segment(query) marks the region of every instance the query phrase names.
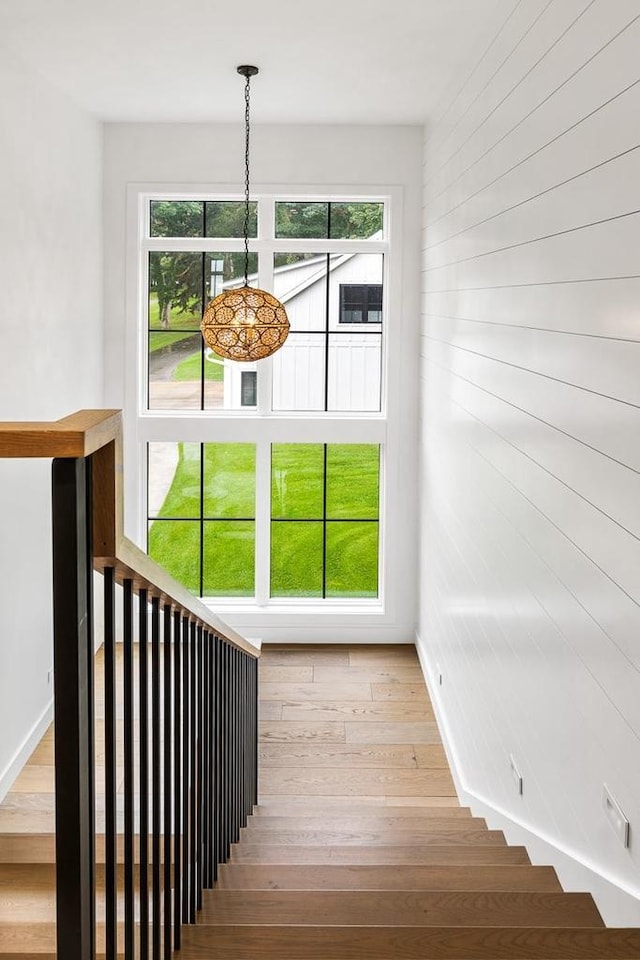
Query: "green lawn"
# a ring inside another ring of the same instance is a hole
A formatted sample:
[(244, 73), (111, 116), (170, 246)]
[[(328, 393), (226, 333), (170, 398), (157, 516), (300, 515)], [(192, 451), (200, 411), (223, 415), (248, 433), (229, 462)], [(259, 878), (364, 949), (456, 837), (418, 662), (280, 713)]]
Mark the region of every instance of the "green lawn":
[[(200, 311), (182, 313), (175, 309), (171, 311), (170, 328), (169, 332), (161, 326), (157, 294), (149, 293), (149, 352), (152, 353), (162, 348), (181, 341), (193, 335), (193, 331), (199, 331), (202, 317)], [(199, 379), (199, 375), (194, 379)]]
[[(273, 597), (322, 597), (323, 585), (323, 555), (326, 555), (324, 587), (326, 597), (374, 597), (378, 595), (378, 538), (379, 448), (375, 445), (327, 445), (315, 444), (275, 445), (272, 451), (271, 593)], [(254, 595), (255, 511), (255, 447), (251, 444), (205, 444), (202, 465), (200, 443), (178, 443), (178, 463), (172, 483), (157, 518), (149, 527), (149, 554), (194, 593), (200, 593), (200, 556), (202, 535), (203, 587), (204, 596), (250, 596)], [(326, 488), (323, 480), (326, 460)]]
[[(201, 351), (197, 352), (187, 357), (177, 365), (173, 373), (173, 381), (199, 381), (201, 376)], [(223, 380), (224, 374), (224, 366), (220, 363), (215, 363), (205, 360), (204, 371), (204, 378), (208, 381), (219, 381)]]

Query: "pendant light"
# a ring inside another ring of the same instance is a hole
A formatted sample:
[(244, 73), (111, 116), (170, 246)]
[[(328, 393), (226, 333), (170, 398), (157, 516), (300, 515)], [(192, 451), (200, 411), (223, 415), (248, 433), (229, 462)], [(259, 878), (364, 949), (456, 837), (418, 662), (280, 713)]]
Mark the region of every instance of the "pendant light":
[(243, 235), (244, 241), (244, 287), (226, 290), (209, 302), (204, 312), (201, 329), (206, 344), (219, 356), (242, 362), (254, 361), (270, 356), (284, 344), (289, 332), (289, 323), (285, 308), (271, 293), (249, 286), (248, 279), (249, 254), (248, 241), (250, 210), (249, 192), (250, 182), (249, 153), (250, 131), (250, 79), (258, 73), (258, 67), (247, 65), (237, 67), (237, 72), (245, 78), (245, 209)]

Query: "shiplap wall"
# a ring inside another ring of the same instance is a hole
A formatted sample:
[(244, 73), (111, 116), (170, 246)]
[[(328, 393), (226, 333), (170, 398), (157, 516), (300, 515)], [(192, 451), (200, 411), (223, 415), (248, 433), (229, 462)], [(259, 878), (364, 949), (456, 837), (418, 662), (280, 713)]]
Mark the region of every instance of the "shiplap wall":
[[(422, 522), (420, 648), (428, 667), (460, 781), (469, 794), (553, 846), (596, 872), (572, 872), (576, 884), (590, 881), (608, 923), (640, 923), (640, 836), (640, 0), (513, 0), (504, 3), (503, 25), (426, 133), (424, 187), (422, 375)], [(631, 822), (631, 848), (625, 851), (602, 811), (602, 783), (613, 792)], [(519, 797), (510, 769), (510, 754), (523, 775), (524, 793)]]

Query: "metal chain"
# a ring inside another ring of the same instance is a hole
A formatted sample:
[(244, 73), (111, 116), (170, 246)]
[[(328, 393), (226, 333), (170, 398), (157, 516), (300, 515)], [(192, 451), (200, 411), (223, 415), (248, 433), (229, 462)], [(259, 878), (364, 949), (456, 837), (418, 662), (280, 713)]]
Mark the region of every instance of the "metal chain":
[(250, 209), (249, 193), (250, 189), (250, 167), (249, 169), (250, 147), (250, 76), (247, 74), (245, 86), (245, 193), (244, 238), (245, 261), (244, 264), (244, 286), (248, 287), (249, 257), (249, 243), (248, 239), (249, 231)]

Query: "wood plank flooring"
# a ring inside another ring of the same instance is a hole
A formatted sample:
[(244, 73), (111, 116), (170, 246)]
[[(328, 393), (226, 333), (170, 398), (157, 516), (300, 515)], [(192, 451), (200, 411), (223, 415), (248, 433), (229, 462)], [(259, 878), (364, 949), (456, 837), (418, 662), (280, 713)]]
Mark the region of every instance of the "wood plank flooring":
[(260, 801), (270, 797), (341, 798), (383, 798), (384, 803), (394, 803), (397, 796), (428, 800), (436, 797), (442, 805), (457, 805), (457, 798), (414, 647), (396, 646), (264, 648), (260, 669)]

